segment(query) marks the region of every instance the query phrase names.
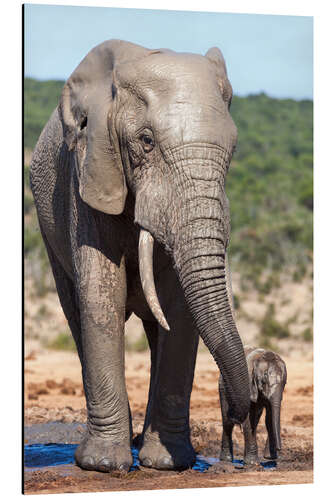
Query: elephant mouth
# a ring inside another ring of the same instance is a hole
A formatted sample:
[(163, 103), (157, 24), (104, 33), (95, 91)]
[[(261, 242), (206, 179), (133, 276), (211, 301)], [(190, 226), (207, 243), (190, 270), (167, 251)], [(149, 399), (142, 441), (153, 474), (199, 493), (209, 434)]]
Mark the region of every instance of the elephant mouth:
[(139, 269), (141, 282), (144, 294), (152, 313), (158, 322), (165, 330), (169, 331), (170, 329), (162, 310), (157, 296), (154, 279), (153, 270), (153, 256), (154, 238), (148, 230), (141, 229), (139, 239)]

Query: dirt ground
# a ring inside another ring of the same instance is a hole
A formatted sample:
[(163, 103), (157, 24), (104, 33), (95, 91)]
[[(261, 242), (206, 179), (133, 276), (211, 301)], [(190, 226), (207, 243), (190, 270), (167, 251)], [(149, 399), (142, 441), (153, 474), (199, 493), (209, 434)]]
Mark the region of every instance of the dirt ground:
[[(264, 470), (259, 466), (237, 469), (230, 464), (216, 464), (204, 473), (192, 471), (176, 472), (153, 471), (145, 468), (125, 475), (115, 472), (110, 474), (82, 471), (75, 465), (51, 467), (35, 470), (25, 469), (24, 493), (50, 493), (188, 488), (257, 485), (300, 484), (313, 482), (313, 365), (311, 352), (306, 359), (295, 356), (287, 358), (288, 380), (284, 395), (281, 419), (281, 434), (283, 450), (276, 470)], [(79, 361), (76, 353), (53, 351), (38, 348), (34, 349), (26, 347), (25, 370), (25, 425), (58, 421), (65, 422), (85, 422), (85, 402), (83, 394)], [(191, 422), (192, 442), (197, 452), (207, 457), (218, 457), (221, 435), (221, 417), (217, 387), (218, 373), (215, 363), (208, 352), (199, 352), (191, 401)], [(126, 357), (126, 380), (133, 418), (134, 433), (140, 433), (143, 424), (149, 383), (149, 352), (137, 353), (127, 352)], [(235, 458), (241, 458), (243, 444), (241, 432), (237, 427), (235, 434)], [(265, 438), (264, 417), (258, 429), (259, 450), (262, 455)]]

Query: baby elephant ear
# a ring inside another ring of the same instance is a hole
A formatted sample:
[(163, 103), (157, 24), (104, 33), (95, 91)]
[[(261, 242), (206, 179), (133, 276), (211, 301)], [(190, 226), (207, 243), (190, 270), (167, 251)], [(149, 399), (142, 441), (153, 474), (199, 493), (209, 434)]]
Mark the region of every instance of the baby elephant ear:
[(256, 403), (258, 399), (258, 389), (257, 385), (256, 378), (253, 373), (253, 375), (250, 381), (250, 398), (251, 402)]
[(251, 402), (256, 403), (258, 398), (258, 389), (256, 371), (256, 364), (255, 353), (250, 352), (247, 356), (248, 371), (249, 375), (250, 387), (250, 398)]

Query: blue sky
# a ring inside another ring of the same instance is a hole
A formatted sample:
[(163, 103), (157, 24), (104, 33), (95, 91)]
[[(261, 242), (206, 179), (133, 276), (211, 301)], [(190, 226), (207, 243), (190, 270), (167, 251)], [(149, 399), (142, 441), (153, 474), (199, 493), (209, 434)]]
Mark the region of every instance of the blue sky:
[(80, 61), (92, 47), (110, 38), (124, 39), (151, 48), (168, 48), (178, 51), (192, 52), (204, 54), (211, 46), (218, 46), (222, 51), (226, 60), (229, 77), (236, 95), (264, 92), (273, 97), (298, 99), (313, 98), (313, 17), (251, 14), (231, 14), (200, 12), (92, 7), (84, 7), (26, 4), (25, 9), (25, 75), (41, 79), (67, 79)]

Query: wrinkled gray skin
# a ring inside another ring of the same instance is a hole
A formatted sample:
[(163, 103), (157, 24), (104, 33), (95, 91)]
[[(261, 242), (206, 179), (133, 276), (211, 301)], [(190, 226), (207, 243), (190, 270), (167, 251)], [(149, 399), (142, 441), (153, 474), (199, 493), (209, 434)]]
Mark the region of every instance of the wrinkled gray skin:
[[(281, 449), (280, 424), (280, 414), (282, 397), (287, 378), (287, 372), (285, 363), (279, 355), (273, 352), (264, 349), (245, 346), (245, 351), (249, 374), (250, 384), (251, 403), (249, 413), (245, 421), (242, 425), (244, 437), (244, 462), (247, 464), (255, 464), (259, 463), (256, 431), (264, 407), (266, 411), (265, 422), (268, 436), (266, 442), (264, 453), (264, 458), (271, 459), (278, 459), (278, 453)], [(228, 403), (224, 395), (224, 380), (220, 375), (219, 388), (223, 426), (222, 443), (220, 459), (229, 461), (233, 459), (233, 449), (232, 434), (234, 423), (227, 417), (228, 407)]]
[[(60, 102), (43, 131), (34, 152), (31, 168), (31, 182), (41, 229), (52, 267), (60, 300), (74, 337), (81, 362), (88, 417), (88, 432), (76, 451), (76, 461), (82, 468), (103, 471), (118, 469), (128, 470), (132, 462), (130, 447), (132, 436), (131, 418), (124, 378), (124, 324), (132, 312), (142, 319), (151, 350), (151, 376), (149, 396), (139, 457), (143, 465), (160, 469), (181, 469), (193, 465), (195, 455), (190, 439), (189, 406), (199, 333), (224, 374), (231, 420), (242, 423), (246, 416), (250, 405), (247, 368), (242, 344), (232, 317), (225, 284), (225, 254), (229, 238), (229, 211), (224, 185), (237, 134), (229, 112), (232, 90), (227, 77), (223, 55), (214, 47), (204, 56), (177, 53), (166, 50), (149, 50), (129, 43), (112, 40), (97, 46), (83, 60), (65, 84)], [(140, 282), (139, 263), (147, 267), (147, 255), (138, 258), (138, 241), (141, 228), (143, 246), (154, 240), (154, 275), (157, 298), (151, 293), (152, 288), (145, 277)], [(155, 312), (158, 322), (150, 310), (160, 306), (164, 313)]]

